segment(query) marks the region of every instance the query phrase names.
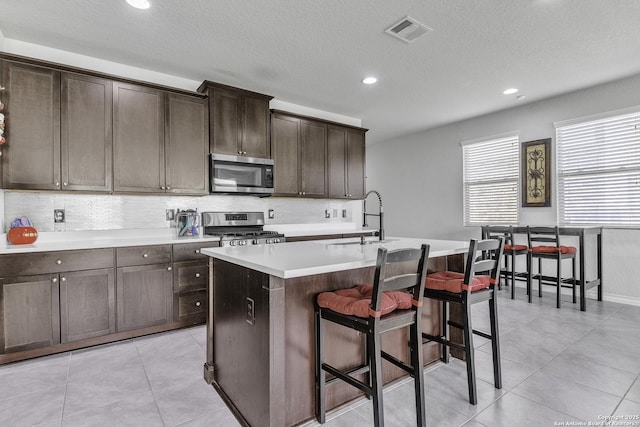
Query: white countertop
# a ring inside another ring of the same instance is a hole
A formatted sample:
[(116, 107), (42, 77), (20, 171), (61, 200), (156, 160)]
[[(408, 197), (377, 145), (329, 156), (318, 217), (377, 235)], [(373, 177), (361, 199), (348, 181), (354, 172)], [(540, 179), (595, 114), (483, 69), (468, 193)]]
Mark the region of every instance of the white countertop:
[(11, 245), (6, 240), (6, 234), (0, 234), (0, 254), (8, 254), (55, 251), (89, 249), (135, 246), (171, 244), (196, 243), (202, 242), (204, 244), (219, 241), (219, 237), (184, 237), (178, 238), (174, 229), (144, 229), (81, 231), (49, 232), (40, 233), (35, 243), (27, 245)]
[[(467, 252), (469, 243), (465, 241), (456, 241), (389, 237), (386, 243), (379, 243), (360, 245), (357, 238), (351, 239), (329, 240), (237, 247), (231, 247), (203, 249), (201, 253), (206, 255), (284, 279), (375, 266), (378, 247), (382, 246), (390, 250), (402, 248), (419, 248), (424, 242), (431, 245), (429, 258), (451, 255)], [(355, 244), (335, 244), (335, 243), (353, 242)], [(369, 237), (368, 241), (375, 240)]]

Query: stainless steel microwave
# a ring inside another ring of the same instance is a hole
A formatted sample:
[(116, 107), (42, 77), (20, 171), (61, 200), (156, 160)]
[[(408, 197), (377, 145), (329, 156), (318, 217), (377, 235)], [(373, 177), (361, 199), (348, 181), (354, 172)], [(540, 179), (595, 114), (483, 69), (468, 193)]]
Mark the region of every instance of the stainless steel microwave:
[(210, 187), (211, 193), (238, 194), (247, 194), (252, 195), (267, 196), (273, 193), (274, 187), (273, 160), (269, 159), (217, 154), (210, 154)]

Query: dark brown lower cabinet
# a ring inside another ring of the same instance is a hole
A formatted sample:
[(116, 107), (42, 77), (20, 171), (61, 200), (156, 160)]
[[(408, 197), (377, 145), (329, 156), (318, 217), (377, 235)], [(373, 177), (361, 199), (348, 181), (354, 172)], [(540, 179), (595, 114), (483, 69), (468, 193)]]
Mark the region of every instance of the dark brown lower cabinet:
[(60, 343), (59, 289), (58, 274), (44, 274), (39, 275), (5, 278), (0, 279), (0, 354), (29, 350), (54, 345)]
[(207, 294), (206, 290), (208, 275), (208, 265), (206, 259), (198, 261), (174, 262), (173, 277), (174, 296), (173, 307), (173, 320), (177, 322), (185, 322), (193, 324), (203, 323), (206, 321), (207, 307)]
[(60, 314), (61, 342), (64, 343), (116, 333), (115, 288), (115, 276), (113, 267), (104, 269), (60, 273)]
[(172, 267), (169, 263), (138, 266), (123, 267), (117, 268), (117, 328), (118, 332), (126, 331), (164, 324), (171, 322), (173, 316), (172, 279)]

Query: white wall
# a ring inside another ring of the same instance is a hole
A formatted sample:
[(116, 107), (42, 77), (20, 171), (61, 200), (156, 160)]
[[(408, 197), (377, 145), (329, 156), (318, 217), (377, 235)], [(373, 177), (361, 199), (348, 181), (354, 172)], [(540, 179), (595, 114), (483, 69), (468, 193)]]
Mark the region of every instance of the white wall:
[[(554, 122), (640, 105), (640, 74), (628, 78), (460, 122), (367, 147), (367, 188), (380, 190), (385, 202), (385, 217), (387, 234), (392, 235), (458, 239), (466, 239), (480, 236), (479, 227), (463, 227), (462, 164), (461, 141), (494, 135), (518, 130), (521, 142), (552, 137), (552, 153), (554, 153), (555, 135)], [(640, 304), (640, 284), (636, 279), (640, 274), (640, 263), (627, 261), (640, 258), (640, 230), (619, 231), (607, 229), (604, 236), (604, 270), (605, 293), (611, 300), (621, 296), (629, 301), (635, 297)], [(552, 192), (552, 208), (520, 208), (520, 224), (556, 224), (555, 200)], [(555, 184), (555, 173), (551, 173), (552, 189)], [(622, 252), (618, 250), (623, 240), (626, 251)], [(623, 253), (624, 257), (612, 256)]]

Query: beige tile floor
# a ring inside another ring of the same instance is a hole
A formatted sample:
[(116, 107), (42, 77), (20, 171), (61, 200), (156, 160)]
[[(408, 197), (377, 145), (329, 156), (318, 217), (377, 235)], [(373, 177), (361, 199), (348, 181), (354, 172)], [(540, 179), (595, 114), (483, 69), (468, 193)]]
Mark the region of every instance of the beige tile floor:
[[(640, 415), (640, 307), (588, 300), (588, 312), (581, 312), (566, 296), (562, 309), (555, 309), (555, 297), (550, 293), (528, 305), (518, 288), (518, 298), (510, 301), (508, 289), (500, 292), (499, 313), (504, 388), (499, 391), (493, 387), (490, 347), (485, 339), (475, 337), (479, 401), (476, 406), (468, 404), (465, 366), (456, 359), (448, 365), (433, 366), (425, 371), (428, 426), (557, 426), (569, 422), (599, 422), (604, 417), (617, 416), (634, 418)], [(202, 378), (206, 330), (202, 326), (6, 365), (0, 367), (0, 426), (211, 426), (222, 427), (239, 425), (213, 388), (205, 384)], [(385, 390), (385, 418), (387, 426), (414, 426), (413, 390), (411, 382), (403, 381)], [(362, 399), (331, 414), (325, 426), (372, 426), (372, 413), (369, 400)], [(474, 306), (474, 321), (477, 327), (487, 326), (488, 315), (485, 307)], [(640, 426), (640, 419), (617, 418), (618, 425)]]

